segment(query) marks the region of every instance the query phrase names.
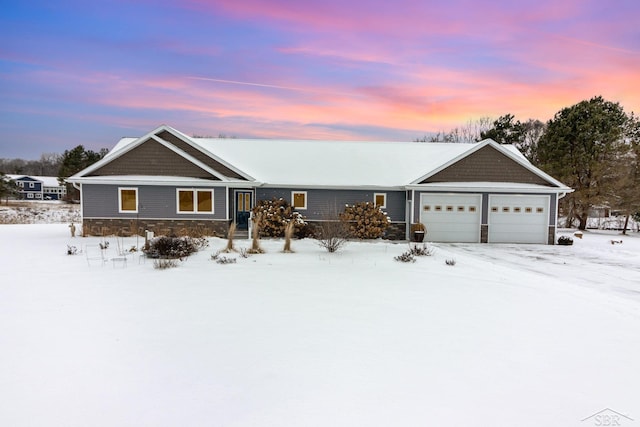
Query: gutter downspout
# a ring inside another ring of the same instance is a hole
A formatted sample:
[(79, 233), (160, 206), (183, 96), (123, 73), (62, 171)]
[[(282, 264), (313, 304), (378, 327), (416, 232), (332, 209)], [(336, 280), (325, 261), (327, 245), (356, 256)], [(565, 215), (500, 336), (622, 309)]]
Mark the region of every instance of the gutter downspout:
[(80, 203), (81, 223), (82, 223), (81, 236), (85, 237), (84, 223), (83, 219), (84, 219), (83, 199), (82, 190), (82, 184), (81, 184), (74, 182), (72, 184), (74, 188), (75, 188), (79, 191), (80, 195)]
[(405, 239), (411, 242), (411, 235), (410, 237), (411, 230), (411, 226), (413, 210), (413, 198), (412, 196), (413, 190), (406, 190), (406, 200), (405, 223), (406, 223), (405, 230)]

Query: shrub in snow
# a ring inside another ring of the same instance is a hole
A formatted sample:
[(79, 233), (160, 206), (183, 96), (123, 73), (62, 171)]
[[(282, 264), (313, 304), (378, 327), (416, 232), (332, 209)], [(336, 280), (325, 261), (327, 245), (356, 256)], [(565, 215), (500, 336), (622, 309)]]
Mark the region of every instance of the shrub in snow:
[(78, 247), (74, 246), (67, 245), (67, 255), (76, 255), (77, 253), (77, 248)]
[(570, 237), (566, 236), (562, 236), (558, 238), (558, 245), (573, 245), (573, 239)]
[(168, 259), (164, 258), (166, 259), (158, 259), (154, 260), (154, 268), (157, 269), (163, 270), (165, 269), (174, 268), (178, 266), (178, 260), (176, 259)]
[(397, 261), (406, 263), (409, 262), (414, 262), (416, 261), (414, 255), (409, 251), (407, 251), (400, 255), (393, 258)]
[(346, 224), (340, 221), (326, 221), (318, 228), (320, 228), (318, 240), (319, 245), (331, 253), (336, 252), (349, 242), (348, 241), (349, 231)]
[[(219, 251), (214, 254), (210, 258), (219, 264), (227, 264), (236, 263), (236, 259), (234, 258), (229, 258), (222, 255), (221, 256), (222, 251)], [(246, 250), (244, 252), (246, 255)], [(248, 256), (244, 256), (245, 258)]]
[(409, 251), (412, 255), (417, 256), (432, 256), (434, 251), (432, 247), (431, 247), (426, 244), (421, 244), (423, 245), (415, 245), (411, 246)]
[(263, 237), (283, 237), (288, 223), (293, 222), (295, 230), (294, 234), (299, 238), (309, 237), (313, 234), (311, 229), (308, 224), (304, 221), (304, 217), (292, 207), (290, 203), (281, 198), (279, 199), (274, 198), (271, 200), (260, 200), (252, 210), (254, 217), (261, 215), (258, 225), (260, 229), (260, 235)]
[(375, 205), (371, 202), (359, 202), (352, 206), (347, 205), (343, 213), (340, 214), (340, 220), (348, 224), (350, 232), (352, 236), (361, 239), (376, 239), (382, 237), (390, 222), (389, 217), (385, 214), (380, 207)]
[(178, 237), (159, 236), (149, 240), (149, 247), (144, 251), (150, 258), (177, 259), (185, 258), (208, 245), (208, 241), (204, 238)]
[(223, 256), (221, 256), (216, 259), (216, 263), (224, 265), (225, 264), (234, 264), (238, 261), (234, 258), (230, 258)]
[(455, 259), (447, 259), (445, 262), (446, 265), (451, 266), (455, 266), (456, 264), (456, 263)]

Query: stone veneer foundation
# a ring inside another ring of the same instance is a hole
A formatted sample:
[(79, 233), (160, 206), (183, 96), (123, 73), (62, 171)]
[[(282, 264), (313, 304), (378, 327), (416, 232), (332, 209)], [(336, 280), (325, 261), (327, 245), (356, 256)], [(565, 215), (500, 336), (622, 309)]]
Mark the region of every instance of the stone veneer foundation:
[(125, 219), (88, 219), (84, 218), (82, 223), (84, 236), (101, 236), (114, 235), (121, 236), (144, 235), (145, 230), (152, 231), (156, 235), (171, 235), (182, 236), (186, 235), (199, 236), (211, 236), (226, 237), (229, 225), (228, 221), (222, 220), (147, 220)]

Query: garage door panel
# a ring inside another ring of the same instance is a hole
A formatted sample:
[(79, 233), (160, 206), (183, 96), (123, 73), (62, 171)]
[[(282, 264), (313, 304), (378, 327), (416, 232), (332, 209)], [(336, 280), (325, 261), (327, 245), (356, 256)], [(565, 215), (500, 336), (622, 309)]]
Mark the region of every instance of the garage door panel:
[(427, 229), (427, 240), (435, 242), (479, 242), (480, 234), (481, 195), (433, 194), (421, 194), (421, 212), (420, 219)]
[(489, 197), (488, 234), (488, 242), (493, 243), (535, 243), (546, 244), (548, 233), (548, 212), (550, 200), (550, 196), (532, 195), (493, 195)]

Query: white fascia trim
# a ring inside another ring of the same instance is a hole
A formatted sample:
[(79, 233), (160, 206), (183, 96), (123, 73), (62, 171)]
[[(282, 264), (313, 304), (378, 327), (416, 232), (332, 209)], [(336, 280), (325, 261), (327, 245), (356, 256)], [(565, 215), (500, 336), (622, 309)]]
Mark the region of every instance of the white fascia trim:
[[(135, 185), (158, 186), (176, 186), (221, 187), (232, 186), (237, 182), (221, 181), (214, 181), (202, 179), (194, 179), (186, 180), (180, 177), (154, 177), (132, 176), (101, 176), (97, 177), (81, 177), (65, 180), (74, 184), (89, 184), (112, 185), (127, 185), (131, 186)], [(248, 187), (246, 181), (237, 181), (238, 186)]]
[(262, 184), (261, 183), (242, 181), (215, 181), (197, 178), (191, 178), (176, 176), (155, 176), (133, 175), (105, 176), (77, 177), (72, 177), (65, 179), (65, 182), (72, 183), (74, 186), (78, 184), (95, 184), (118, 185), (148, 185), (152, 186), (165, 185), (171, 185), (202, 186), (244, 188), (252, 189)]
[(540, 186), (536, 187), (506, 186), (502, 187), (494, 187), (482, 185), (456, 186), (454, 183), (442, 185), (439, 183), (435, 183), (436, 185), (429, 184), (411, 185), (405, 188), (418, 191), (456, 192), (454, 193), (467, 192), (472, 192), (477, 193), (481, 192), (486, 193), (501, 193), (546, 194), (550, 193), (563, 194), (574, 191), (571, 189)]
[(257, 187), (268, 188), (299, 189), (302, 191), (308, 189), (342, 190), (364, 190), (380, 192), (391, 191), (403, 191), (406, 187), (401, 185), (397, 186), (384, 186), (362, 185), (352, 185), (348, 186), (342, 185), (330, 185), (312, 184), (308, 185), (296, 184), (281, 184), (261, 183), (255, 186)]

